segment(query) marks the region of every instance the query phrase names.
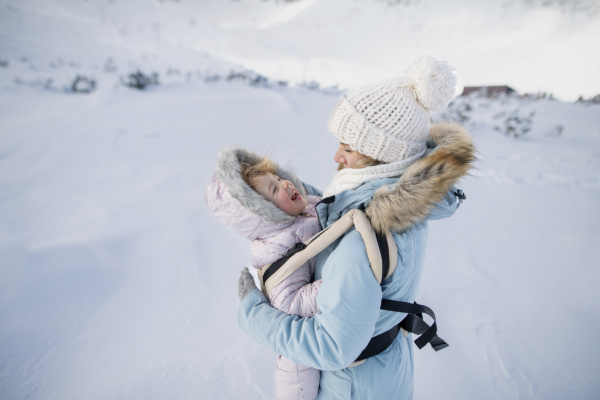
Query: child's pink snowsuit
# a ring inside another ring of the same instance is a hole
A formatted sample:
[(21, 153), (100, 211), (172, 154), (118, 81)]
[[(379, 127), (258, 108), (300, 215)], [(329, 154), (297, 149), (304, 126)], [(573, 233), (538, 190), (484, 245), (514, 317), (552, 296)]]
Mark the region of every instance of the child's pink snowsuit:
[[(263, 235), (252, 241), (250, 254), (252, 263), (255, 268), (261, 268), (276, 261), (285, 255), (297, 243), (306, 241), (320, 230), (314, 207), (320, 198), (308, 195), (308, 203), (305, 209), (290, 226), (283, 228), (274, 226), (273, 236)], [(298, 315), (302, 317), (313, 317), (318, 311), (316, 301), (318, 290), (322, 283), (322, 279), (311, 283), (311, 278), (314, 273), (314, 258), (313, 258), (272, 289), (268, 296), (273, 307), (292, 315)], [(318, 392), (320, 371), (313, 368), (302, 366), (279, 355), (275, 375), (275, 397), (280, 400), (303, 399), (316, 399)]]
[[(253, 266), (258, 269), (274, 262), (286, 255), (297, 243), (306, 241), (320, 230), (314, 207), (321, 198), (314, 196), (306, 196), (308, 204), (303, 212), (292, 221), (277, 224), (265, 222), (262, 218), (245, 208), (241, 203), (231, 196), (225, 185), (215, 176), (207, 187), (205, 193), (209, 211), (223, 223), (247, 239), (251, 240), (250, 258)], [(298, 315), (304, 317), (313, 317), (318, 311), (316, 300), (322, 279), (311, 283), (311, 278), (314, 273), (314, 259), (312, 259), (272, 289), (268, 296), (273, 307), (292, 315)], [(313, 368), (301, 366), (279, 355), (275, 376), (275, 390), (276, 398), (281, 400), (300, 399), (316, 399), (318, 392), (320, 371)]]
[[(286, 227), (271, 224), (272, 231), (259, 236), (252, 240), (250, 252), (250, 258), (253, 266), (258, 269), (274, 262), (283, 257), (298, 243), (306, 241), (320, 231), (320, 228), (314, 208), (320, 197), (308, 196), (307, 200), (308, 204), (301, 214), (297, 216), (295, 221), (290, 225)], [(268, 297), (272, 306), (288, 314), (312, 317), (317, 313), (316, 298), (321, 281), (310, 284), (311, 277), (314, 273), (314, 258), (297, 270), (285, 280), (273, 288)]]

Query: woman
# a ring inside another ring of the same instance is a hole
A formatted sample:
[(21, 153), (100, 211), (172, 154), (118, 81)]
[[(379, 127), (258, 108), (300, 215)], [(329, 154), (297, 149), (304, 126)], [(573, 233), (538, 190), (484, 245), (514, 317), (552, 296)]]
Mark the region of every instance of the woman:
[(260, 343), (297, 363), (322, 370), (318, 399), (411, 399), (413, 390), (413, 348), (411, 335), (399, 335), (388, 349), (358, 365), (350, 367), (372, 337), (389, 330), (406, 315), (380, 310), (382, 298), (413, 303), (417, 294), (423, 266), (428, 230), (427, 220), (447, 217), (453, 214), (460, 204), (459, 194), (453, 190), (454, 183), (467, 173), (476, 155), (470, 136), (464, 129), (454, 124), (429, 125), (430, 111), (443, 110), (454, 95), (456, 80), (452, 67), (431, 57), (423, 57), (409, 68), (405, 76), (380, 83), (341, 98), (328, 124), (329, 130), (341, 143), (333, 159), (341, 166), (324, 194), (325, 198), (316, 208), (322, 229), (330, 225), (351, 209), (364, 209), (374, 229), (380, 232), (392, 231), (398, 248), (398, 263), (393, 275), (379, 285), (373, 276), (361, 236), (353, 229), (317, 256), (314, 279), (324, 279), (317, 298), (320, 312), (310, 319), (290, 316), (272, 308), (246, 272), (241, 275), (239, 285), (241, 303), (238, 316), (240, 327)]

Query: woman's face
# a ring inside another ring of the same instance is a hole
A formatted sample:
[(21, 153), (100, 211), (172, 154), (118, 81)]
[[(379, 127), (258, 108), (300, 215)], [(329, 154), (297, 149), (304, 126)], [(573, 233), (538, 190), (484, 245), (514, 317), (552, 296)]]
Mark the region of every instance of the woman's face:
[(353, 168), (355, 164), (358, 160), (366, 158), (367, 157), (351, 149), (350, 146), (342, 143), (341, 142), (335, 154), (334, 159), (335, 162), (341, 165), (345, 168)]

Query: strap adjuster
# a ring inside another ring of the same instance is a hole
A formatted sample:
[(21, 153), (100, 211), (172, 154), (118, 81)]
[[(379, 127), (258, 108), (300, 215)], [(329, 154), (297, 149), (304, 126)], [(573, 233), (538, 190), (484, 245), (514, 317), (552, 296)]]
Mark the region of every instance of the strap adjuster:
[(452, 192), (461, 200), (466, 200), (466, 196), (462, 189), (455, 189), (457, 190)]

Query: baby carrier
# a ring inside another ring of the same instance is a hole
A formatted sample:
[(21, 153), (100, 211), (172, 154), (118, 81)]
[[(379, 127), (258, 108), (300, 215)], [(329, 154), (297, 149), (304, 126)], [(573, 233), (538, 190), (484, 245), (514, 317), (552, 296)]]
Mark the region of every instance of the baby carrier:
[[(364, 212), (356, 208), (345, 213), (340, 219), (304, 243), (299, 243), (284, 257), (273, 263), (258, 270), (258, 275), (263, 293), (268, 297), (268, 293), (278, 284), (306, 262), (329, 246), (354, 226), (361, 236), (364, 242), (369, 260), (375, 279), (380, 284), (394, 272), (397, 262), (397, 248), (393, 235), (389, 232), (382, 234), (375, 232)], [(409, 332), (420, 335), (414, 342), (421, 350), (428, 342), (436, 352), (448, 346), (446, 342), (437, 335), (437, 328), (435, 314), (429, 307), (415, 303), (382, 299), (381, 310), (393, 311), (408, 314), (401, 322), (387, 331), (372, 338), (367, 346), (351, 366), (357, 365), (374, 356), (386, 350), (393, 342), (401, 331), (406, 335)], [(423, 314), (427, 314), (433, 319), (433, 323), (430, 327), (423, 319)]]

